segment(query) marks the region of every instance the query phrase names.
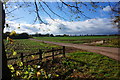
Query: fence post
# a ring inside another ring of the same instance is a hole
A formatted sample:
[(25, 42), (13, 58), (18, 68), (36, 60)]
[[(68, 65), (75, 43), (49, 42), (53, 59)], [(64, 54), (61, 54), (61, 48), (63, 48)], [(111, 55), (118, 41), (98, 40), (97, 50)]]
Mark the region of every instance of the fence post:
[(52, 58), (54, 61), (54, 48), (52, 48)]
[(63, 46), (63, 57), (65, 57), (65, 46)]
[(23, 64), (23, 69), (24, 67), (24, 60), (23, 62), (24, 58), (23, 60), (24, 56), (23, 58), (23, 53), (21, 53), (21, 61)]
[(41, 62), (42, 60), (42, 51), (43, 50), (39, 49), (39, 56)]
[(103, 40), (103, 44), (107, 41)]

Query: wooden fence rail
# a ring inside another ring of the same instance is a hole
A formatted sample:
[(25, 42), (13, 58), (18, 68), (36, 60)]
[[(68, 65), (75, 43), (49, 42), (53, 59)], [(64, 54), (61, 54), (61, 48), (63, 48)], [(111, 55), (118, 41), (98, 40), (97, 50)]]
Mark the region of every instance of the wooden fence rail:
[[(29, 55), (23, 55), (23, 53), (20, 53), (20, 56), (19, 57), (8, 58), (7, 60), (13, 60), (13, 59), (17, 59), (20, 58), (22, 63), (23, 62), (23, 65), (25, 63), (31, 62), (36, 60), (42, 61), (42, 59), (49, 58), (49, 57), (52, 57), (52, 60), (54, 60), (55, 56), (63, 54), (63, 57), (65, 57), (65, 46), (63, 46), (63, 48), (59, 49), (52, 48), (52, 50), (46, 51), (44, 52), (40, 48), (39, 51), (37, 53), (29, 54)], [(38, 59), (29, 60), (30, 61), (24, 62), (24, 59), (26, 56), (28, 57), (32, 55), (39, 55), (39, 58)], [(43, 53), (53, 53), (51, 55), (43, 57)], [(55, 54), (55, 52), (59, 52), (59, 54)], [(61, 51), (61, 52), (58, 51)], [(62, 52), (62, 53), (61, 53)]]

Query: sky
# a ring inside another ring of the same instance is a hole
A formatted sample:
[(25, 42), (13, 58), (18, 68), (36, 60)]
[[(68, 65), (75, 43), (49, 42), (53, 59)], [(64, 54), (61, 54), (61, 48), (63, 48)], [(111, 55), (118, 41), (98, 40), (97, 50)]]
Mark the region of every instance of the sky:
[[(59, 2), (46, 2), (47, 5), (49, 5), (49, 9), (44, 3), (41, 2), (41, 5), (37, 5), (39, 6), (39, 14), (41, 18), (46, 24), (42, 23), (41, 23), (38, 21), (34, 22), (37, 16), (35, 12), (35, 7), (33, 2), (29, 3), (30, 2), (24, 2), (26, 3), (20, 2), (18, 3), (8, 2), (5, 7), (6, 15), (6, 22), (9, 26), (4, 29), (4, 32), (9, 32), (13, 30), (17, 32), (18, 33), (22, 33), (24, 32), (30, 34), (40, 33), (43, 34), (55, 34), (53, 35), (60, 34), (66, 34), (81, 35), (92, 34), (96, 35), (111, 34), (116, 34), (118, 33), (118, 29), (112, 24), (112, 20), (111, 17), (113, 13), (112, 14), (111, 8), (108, 2), (103, 2), (105, 3), (100, 2), (96, 4), (103, 7), (104, 8), (98, 8), (94, 9), (90, 4), (90, 2), (86, 2), (87, 6), (79, 4), (77, 5), (79, 6), (82, 13), (77, 13), (76, 9), (74, 8), (71, 9), (75, 12), (73, 12), (66, 6), (61, 4), (63, 3)], [(73, 5), (76, 3), (74, 2), (65, 2), (68, 4)], [(115, 4), (114, 2), (110, 2), (111, 6)], [(28, 4), (30, 4), (30, 7), (28, 7)], [(14, 11), (10, 13), (7, 13), (11, 11)], [(94, 11), (89, 11), (93, 9)], [(53, 10), (54, 12), (54, 13), (52, 12)], [(52, 20), (53, 18), (55, 20)], [(20, 6), (21, 4), (21, 8)], [(42, 4), (42, 8), (41, 6)], [(61, 7), (63, 8), (60, 8)], [(85, 15), (82, 15), (83, 14)], [(88, 17), (85, 17), (86, 16)], [(52, 19), (51, 18), (52, 16)]]

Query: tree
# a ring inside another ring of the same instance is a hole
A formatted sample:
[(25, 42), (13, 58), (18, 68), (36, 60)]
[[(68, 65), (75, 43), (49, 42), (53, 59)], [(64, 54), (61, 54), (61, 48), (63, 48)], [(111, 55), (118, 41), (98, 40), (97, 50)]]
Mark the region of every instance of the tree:
[(22, 39), (28, 39), (29, 37), (30, 36), (26, 33), (22, 33), (18, 35), (20, 36), (19, 37)]
[[(4, 45), (3, 38), (2, 41), (2, 80), (11, 80), (11, 72), (9, 68), (7, 66), (7, 59)], [(3, 10), (3, 6), (2, 8), (2, 35), (3, 37), (3, 32), (5, 21), (5, 11)], [(0, 5), (3, 5), (1, 1), (0, 0)]]
[(52, 34), (50, 34), (50, 37), (54, 37), (54, 35)]
[(3, 34), (3, 39), (4, 39), (8, 38), (6, 37), (9, 36), (10, 32), (7, 32)]

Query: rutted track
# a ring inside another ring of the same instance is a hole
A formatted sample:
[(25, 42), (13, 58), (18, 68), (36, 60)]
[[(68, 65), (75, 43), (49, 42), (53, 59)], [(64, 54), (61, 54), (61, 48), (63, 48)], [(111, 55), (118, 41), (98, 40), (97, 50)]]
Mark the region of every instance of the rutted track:
[(62, 46), (73, 47), (79, 49), (86, 50), (86, 51), (98, 53), (109, 57), (110, 58), (120, 61), (120, 55), (119, 50), (120, 48), (104, 47), (92, 46), (90, 46), (82, 44), (78, 44), (66, 43), (62, 43), (56, 42), (46, 41), (34, 39), (30, 38), (30, 40), (39, 41), (41, 41), (45, 43), (54, 44)]

